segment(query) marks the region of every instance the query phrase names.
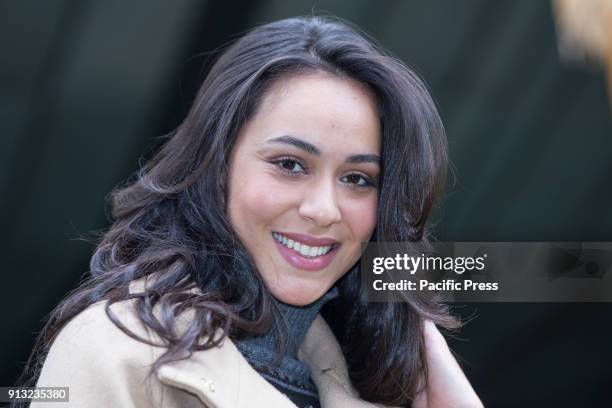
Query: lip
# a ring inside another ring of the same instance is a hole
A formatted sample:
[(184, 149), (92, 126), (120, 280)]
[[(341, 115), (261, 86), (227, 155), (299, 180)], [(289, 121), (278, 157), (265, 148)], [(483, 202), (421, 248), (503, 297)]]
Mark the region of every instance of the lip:
[(317, 271), (323, 269), (329, 265), (337, 253), (340, 246), (338, 241), (327, 238), (316, 238), (301, 234), (278, 233), (301, 243), (311, 246), (319, 246), (334, 245), (327, 254), (319, 256), (313, 258), (304, 256), (280, 243), (271, 234), (271, 238), (274, 242), (279, 252), (286, 262), (298, 269), (313, 271)]

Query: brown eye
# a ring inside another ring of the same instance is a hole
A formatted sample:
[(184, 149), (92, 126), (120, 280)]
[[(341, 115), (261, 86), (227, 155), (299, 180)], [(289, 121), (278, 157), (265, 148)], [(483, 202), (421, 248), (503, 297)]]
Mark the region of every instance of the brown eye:
[(276, 160), (272, 162), (284, 172), (292, 174), (306, 173), (305, 167), (298, 161), (294, 159), (288, 158), (284, 158)]
[(368, 187), (373, 186), (373, 183), (368, 179), (362, 175), (354, 173), (343, 177), (342, 181), (353, 185), (357, 187)]
[(299, 171), (301, 168), (301, 166), (296, 161), (290, 160), (283, 160), (281, 164), (283, 168), (290, 171), (295, 172)]

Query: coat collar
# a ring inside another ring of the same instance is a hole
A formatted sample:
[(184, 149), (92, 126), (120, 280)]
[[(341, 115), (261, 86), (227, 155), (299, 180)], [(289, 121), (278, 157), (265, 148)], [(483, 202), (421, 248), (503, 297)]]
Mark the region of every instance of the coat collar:
[[(226, 337), (219, 347), (203, 351), (196, 351), (187, 359), (163, 365), (158, 372), (158, 379), (165, 384), (185, 390), (197, 396), (207, 407), (222, 408), (255, 408), (259, 407), (282, 408), (292, 408), (296, 407), (288, 398), (269, 383), (254, 369), (242, 355), (231, 340)], [(359, 408), (374, 407), (375, 405), (360, 399), (350, 382), (345, 360), (338, 343), (330, 328), (319, 314), (311, 326), (297, 355), (311, 368), (313, 382), (317, 387), (322, 408), (343, 407)]]
[[(207, 350), (193, 352), (188, 358), (162, 365), (158, 371), (157, 376), (162, 383), (181, 389), (197, 396), (205, 406), (213, 408), (255, 408), (259, 407), (274, 408), (296, 408), (292, 401), (264, 379), (248, 362), (230, 339), (226, 337), (218, 347)], [(378, 406), (360, 399), (350, 382), (346, 361), (335, 336), (321, 315), (317, 315), (307, 333), (303, 343), (298, 352), (298, 357), (310, 367), (313, 381), (317, 387), (322, 408), (348, 407), (353, 408), (370, 408)], [(143, 291), (145, 282), (141, 280), (132, 282), (130, 289), (131, 293)]]

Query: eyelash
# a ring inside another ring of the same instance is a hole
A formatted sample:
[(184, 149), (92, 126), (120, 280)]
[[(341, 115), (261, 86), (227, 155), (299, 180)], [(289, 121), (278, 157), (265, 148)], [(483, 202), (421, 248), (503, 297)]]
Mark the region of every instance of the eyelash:
[[(292, 157), (282, 157), (269, 161), (273, 164), (280, 170), (291, 177), (297, 177), (299, 173), (307, 174), (308, 168), (303, 162), (296, 158)], [(367, 188), (377, 188), (376, 184), (369, 178), (361, 174), (357, 173), (352, 173), (342, 178), (345, 178), (351, 176), (357, 176), (364, 180), (365, 184), (361, 185), (354, 183), (349, 183), (352, 187), (360, 189)], [(292, 171), (287, 169), (282, 166), (282, 163), (286, 163), (291, 162), (300, 166), (303, 170), (299, 172)]]

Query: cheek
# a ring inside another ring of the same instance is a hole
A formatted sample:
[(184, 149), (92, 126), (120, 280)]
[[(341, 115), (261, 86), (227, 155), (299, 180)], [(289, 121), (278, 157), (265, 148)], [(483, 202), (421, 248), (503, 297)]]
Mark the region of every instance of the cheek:
[(377, 207), (378, 198), (374, 196), (370, 198), (351, 203), (345, 210), (346, 220), (354, 236), (354, 238), (360, 242), (364, 242), (368, 241), (376, 225)]
[(271, 178), (256, 172), (251, 171), (240, 174), (235, 172), (231, 185), (229, 196), (229, 206), (230, 219), (233, 226), (239, 233), (255, 233), (267, 224), (271, 223), (281, 214), (290, 207), (291, 203), (287, 201), (287, 196)]

